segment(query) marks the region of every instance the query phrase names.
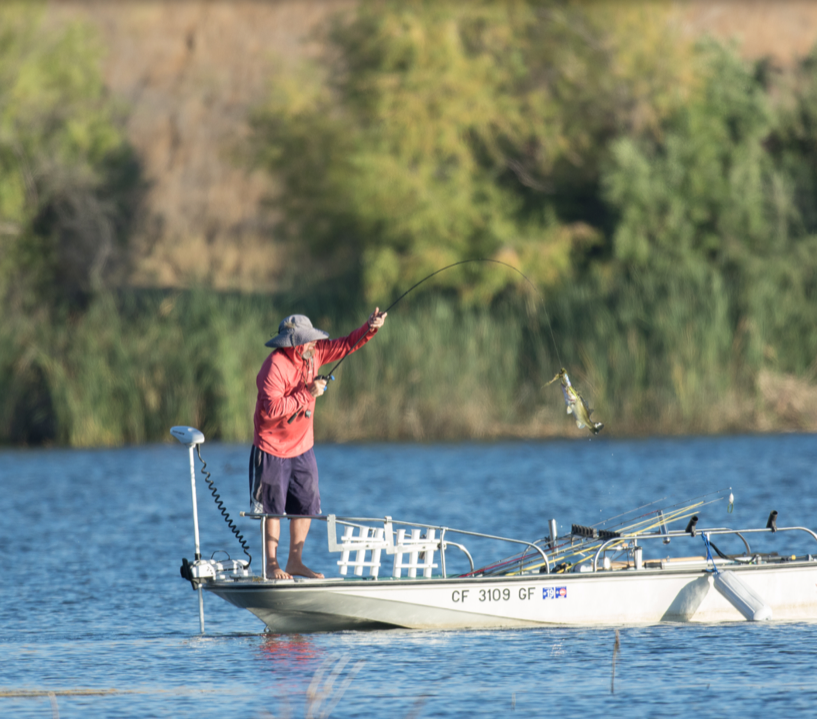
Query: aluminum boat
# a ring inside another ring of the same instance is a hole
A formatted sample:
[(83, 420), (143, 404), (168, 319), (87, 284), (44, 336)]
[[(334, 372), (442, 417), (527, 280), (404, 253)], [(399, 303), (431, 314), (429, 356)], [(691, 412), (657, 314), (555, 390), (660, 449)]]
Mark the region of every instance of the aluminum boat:
[[(698, 527), (703, 508), (732, 504), (730, 488), (669, 506), (649, 505), (592, 526), (572, 525), (569, 533), (557, 536), (555, 520), (551, 520), (549, 536), (531, 541), (384, 517), (378, 518), (311, 516), (326, 525), (329, 551), (337, 554), (338, 577), (276, 580), (252, 573), (249, 562), (238, 560), (217, 561), (200, 557), (193, 453), (205, 439), (195, 428), (177, 427), (170, 431), (189, 448), (196, 551), (194, 561), (183, 560), (181, 574), (198, 591), (201, 628), (204, 632), (202, 589), (256, 615), (272, 633), (291, 633), (384, 628), (461, 629), (513, 627), (652, 624), (662, 622), (710, 622), (788, 620), (817, 620), (817, 532), (805, 527), (777, 527), (777, 513), (772, 511), (764, 528)], [(497, 547), (504, 544), (510, 553), (484, 566), (474, 562), (473, 546)], [(775, 552), (756, 552), (751, 545), (773, 533)], [(224, 510), (208, 476), (208, 483), (226, 519), (246, 550), (246, 544)], [(240, 513), (263, 524), (271, 515)]]

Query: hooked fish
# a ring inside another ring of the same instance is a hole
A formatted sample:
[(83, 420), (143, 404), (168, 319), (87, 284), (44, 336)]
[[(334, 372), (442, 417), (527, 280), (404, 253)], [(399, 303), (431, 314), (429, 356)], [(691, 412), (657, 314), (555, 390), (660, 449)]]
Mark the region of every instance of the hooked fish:
[(567, 414), (572, 414), (579, 429), (587, 427), (593, 434), (598, 434), (604, 426), (602, 422), (595, 422), (590, 419), (592, 412), (587, 406), (584, 400), (576, 391), (572, 385), (565, 369), (562, 368), (547, 385), (551, 384), (559, 379), (567, 408)]

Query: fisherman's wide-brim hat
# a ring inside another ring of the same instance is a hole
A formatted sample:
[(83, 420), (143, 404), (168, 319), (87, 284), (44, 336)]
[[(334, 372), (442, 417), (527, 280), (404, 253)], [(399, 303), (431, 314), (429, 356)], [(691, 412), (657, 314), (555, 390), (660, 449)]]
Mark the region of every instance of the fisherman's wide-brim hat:
[(309, 318), (303, 315), (296, 314), (287, 317), (279, 324), (278, 334), (264, 344), (268, 347), (280, 348), (300, 346), (309, 342), (328, 338), (329, 334), (324, 331), (314, 328)]

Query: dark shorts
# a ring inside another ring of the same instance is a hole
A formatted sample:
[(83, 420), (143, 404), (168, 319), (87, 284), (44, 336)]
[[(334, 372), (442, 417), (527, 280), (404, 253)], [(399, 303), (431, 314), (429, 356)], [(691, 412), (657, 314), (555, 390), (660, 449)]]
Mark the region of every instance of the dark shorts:
[(271, 514), (308, 515), (320, 515), (320, 497), (318, 483), (318, 470), (313, 448), (294, 458), (279, 458), (252, 446), (250, 457), (249, 474), (251, 504), (260, 503), (264, 513)]

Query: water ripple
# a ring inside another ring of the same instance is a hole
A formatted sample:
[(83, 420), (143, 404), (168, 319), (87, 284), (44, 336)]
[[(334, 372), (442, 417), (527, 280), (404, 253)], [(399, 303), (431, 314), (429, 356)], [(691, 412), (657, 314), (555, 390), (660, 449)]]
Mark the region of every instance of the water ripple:
[[(178, 445), (91, 451), (2, 451), (1, 543), (6, 550), (0, 608), (0, 716), (7, 717), (207, 717), (333, 716), (354, 717), (813, 717), (817, 712), (817, 674), (814, 669), (817, 623), (674, 624), (621, 628), (612, 694), (613, 628), (540, 628), (521, 630), (448, 632), (402, 631), (266, 636), (256, 618), (213, 597), (206, 597), (207, 636), (198, 636), (197, 597), (177, 573), (182, 556), (192, 557), (188, 456)], [(546, 534), (548, 518), (585, 524), (666, 495), (681, 499), (731, 484), (737, 497), (732, 525), (761, 525), (773, 507), (786, 525), (817, 526), (817, 496), (810, 486), (817, 450), (814, 436), (789, 435), (776, 437), (697, 438), (618, 441), (436, 445), (325, 446), (318, 448), (324, 508), (340, 514), (390, 515), (494, 533), (533, 537)], [(244, 447), (207, 444), (202, 451), (232, 515), (245, 506)], [(200, 518), (205, 554), (224, 548), (237, 558), (241, 550), (205, 493), (200, 493)], [(307, 549), (309, 559), (325, 571), (335, 567), (318, 528)], [(241, 518), (239, 525), (257, 551), (258, 526)]]

